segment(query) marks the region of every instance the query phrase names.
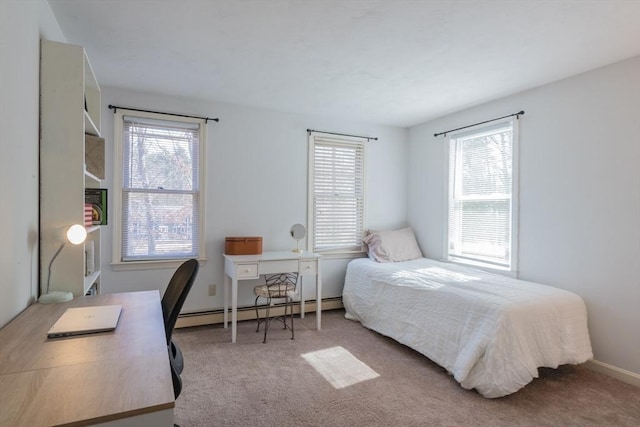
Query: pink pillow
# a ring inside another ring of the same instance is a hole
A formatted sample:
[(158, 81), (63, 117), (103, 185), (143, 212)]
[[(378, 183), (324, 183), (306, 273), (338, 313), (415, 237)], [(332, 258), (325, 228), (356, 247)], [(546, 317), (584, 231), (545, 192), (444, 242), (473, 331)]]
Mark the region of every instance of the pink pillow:
[(395, 262), (411, 260), (424, 257), (417, 243), (413, 230), (409, 227), (398, 230), (370, 231), (370, 234), (365, 237), (363, 241), (368, 247), (369, 257), (378, 262)]

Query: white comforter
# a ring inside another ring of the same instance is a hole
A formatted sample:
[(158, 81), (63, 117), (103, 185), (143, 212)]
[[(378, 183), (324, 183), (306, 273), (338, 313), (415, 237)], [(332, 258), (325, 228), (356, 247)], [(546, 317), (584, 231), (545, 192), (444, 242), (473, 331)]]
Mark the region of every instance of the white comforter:
[(487, 398), (501, 397), (517, 391), (538, 376), (538, 367), (556, 367), (562, 364), (575, 364), (582, 363), (592, 358), (585, 303), (578, 295), (564, 290), (511, 278), (461, 266), (423, 258), (407, 262), (379, 263), (366, 259), (353, 260), (348, 265), (343, 293), (343, 301), (347, 317), (359, 321), (365, 326), (413, 348), (448, 370), (465, 389), (475, 389)]

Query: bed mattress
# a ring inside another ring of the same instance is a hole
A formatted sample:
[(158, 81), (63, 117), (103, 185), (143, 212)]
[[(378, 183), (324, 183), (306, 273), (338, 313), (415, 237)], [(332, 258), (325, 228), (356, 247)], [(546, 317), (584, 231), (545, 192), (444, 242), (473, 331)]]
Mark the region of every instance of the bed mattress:
[(351, 261), (347, 268), (342, 300), (348, 318), (360, 321), (364, 326), (396, 340), (423, 354), (446, 369), (465, 389), (475, 389), (485, 397), (496, 398), (516, 392), (537, 377), (539, 367), (555, 368), (563, 364), (580, 364), (592, 358), (592, 349), (588, 332), (586, 307), (581, 297), (569, 291), (512, 278), (454, 264), (440, 262), (425, 258), (397, 263), (379, 263), (364, 258)]

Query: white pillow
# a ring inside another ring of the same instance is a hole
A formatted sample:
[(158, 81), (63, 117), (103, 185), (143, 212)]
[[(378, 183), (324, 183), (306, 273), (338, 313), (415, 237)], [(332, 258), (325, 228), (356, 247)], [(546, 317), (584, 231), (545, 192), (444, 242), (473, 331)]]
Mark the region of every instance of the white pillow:
[(390, 262), (395, 262), (411, 260), (424, 257), (417, 243), (413, 230), (409, 227), (398, 230), (370, 231), (370, 234), (365, 237), (363, 241), (369, 248), (368, 252), (371, 259), (381, 263)]

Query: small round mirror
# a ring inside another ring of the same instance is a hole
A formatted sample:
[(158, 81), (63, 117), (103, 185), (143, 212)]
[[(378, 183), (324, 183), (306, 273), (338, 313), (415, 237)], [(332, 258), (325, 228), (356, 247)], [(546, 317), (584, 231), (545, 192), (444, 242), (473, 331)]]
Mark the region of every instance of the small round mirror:
[(302, 249), (299, 248), (299, 241), (304, 238), (306, 234), (306, 230), (303, 224), (295, 224), (291, 227), (290, 231), (290, 235), (296, 240), (296, 249), (292, 250), (295, 252), (302, 252)]
[(306, 231), (305, 227), (301, 224), (294, 224), (291, 228), (290, 233), (293, 238), (297, 240), (301, 240), (305, 237)]

